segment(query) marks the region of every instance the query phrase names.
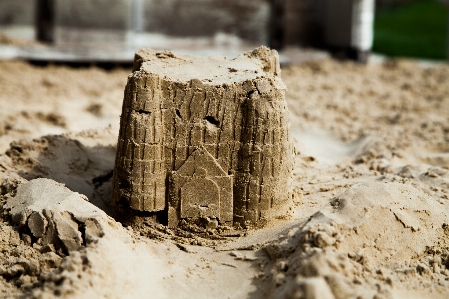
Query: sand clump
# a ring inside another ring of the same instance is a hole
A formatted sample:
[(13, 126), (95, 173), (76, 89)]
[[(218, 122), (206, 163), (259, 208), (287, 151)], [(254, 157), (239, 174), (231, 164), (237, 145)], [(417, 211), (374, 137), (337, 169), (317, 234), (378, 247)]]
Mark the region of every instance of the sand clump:
[(13, 222), (21, 229), (29, 233), (35, 244), (43, 246), (53, 247), (62, 254), (68, 254), (72, 251), (79, 250), (82, 246), (87, 245), (104, 235), (103, 226), (101, 222), (106, 215), (102, 211), (87, 203), (87, 199), (81, 195), (71, 191), (64, 186), (56, 184), (53, 180), (39, 178), (28, 182), (19, 186), (16, 195), (8, 199), (3, 208), (8, 210)]
[[(292, 134), (295, 140), (295, 166), (293, 170), (293, 203), (287, 215), (268, 221), (261, 229), (220, 229), (186, 223), (174, 230), (139, 217), (131, 226), (108, 217), (118, 130), (118, 117), (128, 70), (71, 69), (63, 66), (36, 67), (22, 62), (1, 62), (0, 74), (2, 87), (0, 110), (4, 124), (0, 144), (4, 154), (0, 154), (0, 297), (49, 298), (143, 298), (151, 294), (159, 298), (325, 298), (448, 298), (449, 266), (448, 235), (449, 173), (447, 159), (449, 92), (449, 68), (445, 65), (423, 66), (413, 61), (390, 61), (362, 66), (351, 63), (326, 60), (283, 68), (282, 79), (286, 84)], [(53, 125), (38, 116), (38, 112), (64, 114), (65, 127)], [(90, 239), (86, 237), (88, 219), (94, 219), (101, 229)], [(89, 105), (101, 102), (102, 114), (93, 113)], [(28, 85), (15, 79), (19, 72), (28, 78)], [(112, 127), (76, 132), (69, 131), (105, 126), (112, 122)], [(55, 193), (62, 204), (47, 204)], [(36, 204), (43, 200), (48, 213)], [(50, 86), (45, 80), (56, 80)]]

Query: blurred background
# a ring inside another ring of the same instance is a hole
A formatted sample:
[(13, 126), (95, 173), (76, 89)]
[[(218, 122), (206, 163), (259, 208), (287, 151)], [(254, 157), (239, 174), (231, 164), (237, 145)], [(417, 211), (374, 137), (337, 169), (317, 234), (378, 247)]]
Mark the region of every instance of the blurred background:
[(373, 51), (379, 53), (395, 57), (411, 57), (443, 60), (449, 58), (449, 20), (448, 15), (449, 1), (421, 0), (377, 0), (377, 5), (376, 16), (374, 26), (374, 38)]
[[(292, 49), (314, 49), (324, 51), (337, 57), (353, 59), (364, 63), (371, 52), (394, 57), (411, 57), (435, 60), (444, 60), (448, 58), (449, 48), (448, 18), (449, 0), (251, 0), (76, 0), (1, 0), (0, 5), (0, 59), (17, 58), (32, 60), (71, 61), (99, 61), (130, 62), (137, 48), (171, 49), (180, 52), (202, 55), (221, 54), (231, 57), (262, 44), (280, 50), (285, 59), (293, 59)], [(296, 56), (309, 55), (310, 51), (296, 51)]]

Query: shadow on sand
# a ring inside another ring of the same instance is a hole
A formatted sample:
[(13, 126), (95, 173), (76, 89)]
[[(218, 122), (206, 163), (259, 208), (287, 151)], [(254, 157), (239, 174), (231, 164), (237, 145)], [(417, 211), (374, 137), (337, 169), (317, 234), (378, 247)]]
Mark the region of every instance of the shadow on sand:
[(91, 203), (101, 209), (109, 215), (112, 215), (112, 211), (108, 204), (111, 197), (113, 173), (116, 147), (111, 145), (102, 145), (88, 146), (84, 142), (88, 143), (88, 138), (72, 138), (61, 135), (47, 135), (31, 141), (27, 140), (22, 140), (11, 143), (10, 149), (5, 152), (12, 160), (14, 166), (17, 170), (19, 175), (28, 180), (39, 178), (48, 178), (63, 184), (71, 190), (85, 195)]

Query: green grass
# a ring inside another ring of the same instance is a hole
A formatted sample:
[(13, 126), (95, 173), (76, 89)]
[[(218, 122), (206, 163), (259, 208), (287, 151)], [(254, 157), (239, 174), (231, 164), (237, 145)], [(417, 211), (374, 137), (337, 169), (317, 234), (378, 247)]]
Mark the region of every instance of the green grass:
[(373, 51), (379, 53), (395, 57), (411, 57), (433, 59), (447, 59), (447, 52), (446, 48), (448, 35), (447, 30), (447, 10), (443, 4), (432, 0), (419, 0), (406, 5), (384, 8), (376, 12), (374, 31), (374, 36)]

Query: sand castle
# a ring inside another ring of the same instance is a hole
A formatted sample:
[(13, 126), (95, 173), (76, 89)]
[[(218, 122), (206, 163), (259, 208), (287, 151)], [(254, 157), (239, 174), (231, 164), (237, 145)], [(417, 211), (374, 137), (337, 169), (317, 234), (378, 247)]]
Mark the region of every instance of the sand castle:
[(151, 212), (165, 211), (168, 227), (176, 227), (181, 219), (192, 218), (205, 218), (227, 225), (238, 223), (255, 225), (262, 219), (268, 219), (284, 214), (291, 204), (291, 186), (293, 162), (293, 148), (289, 128), (288, 110), (284, 95), (285, 86), (279, 77), (280, 73), (278, 53), (264, 46), (233, 59), (218, 56), (202, 58), (185, 55), (176, 55), (172, 52), (143, 49), (136, 53), (133, 72), (128, 79), (123, 104), (113, 184), (113, 203), (116, 207), (127, 206), (136, 211)]

